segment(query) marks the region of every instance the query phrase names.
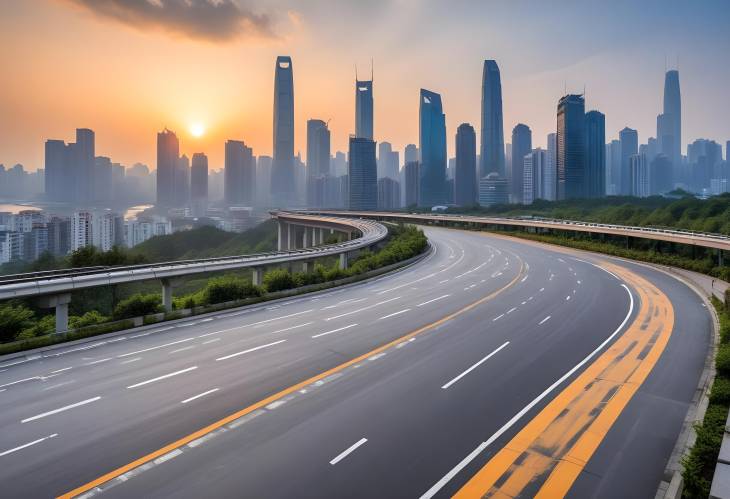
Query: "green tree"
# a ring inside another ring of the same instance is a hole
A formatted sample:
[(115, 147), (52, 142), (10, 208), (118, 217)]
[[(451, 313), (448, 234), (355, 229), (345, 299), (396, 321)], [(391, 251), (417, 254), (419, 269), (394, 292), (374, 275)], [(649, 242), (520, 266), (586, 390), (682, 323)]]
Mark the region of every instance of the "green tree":
[(25, 329), (32, 326), (34, 322), (34, 312), (21, 304), (4, 303), (0, 305), (0, 341), (4, 342), (13, 341)]

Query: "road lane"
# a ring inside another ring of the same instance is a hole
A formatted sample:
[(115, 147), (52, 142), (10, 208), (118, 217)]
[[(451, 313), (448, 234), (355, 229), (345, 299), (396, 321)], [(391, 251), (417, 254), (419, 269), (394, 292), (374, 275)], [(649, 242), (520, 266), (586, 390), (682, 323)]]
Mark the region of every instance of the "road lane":
[[(241, 482), (252, 495), (292, 495), (294, 483), (270, 483), (282, 468), (322, 495), (375, 495), (420, 495), (509, 417), (509, 412), (531, 400), (570, 364), (598, 346), (629, 304), (617, 278), (586, 261), (579, 261), (541, 247), (459, 231), (427, 229), (437, 250), (427, 261), (377, 281), (260, 307), (254, 311), (222, 313), (211, 320), (193, 319), (165, 331), (7, 368), (0, 376), (0, 384), (29, 377), (0, 394), (1, 449), (9, 449), (57, 432), (59, 437), (23, 450), (23, 460), (4, 461), (0, 475), (11, 497), (30, 491), (41, 495), (58, 494), (86, 482), (253, 403), (447, 315), (515, 281), (495, 297), (412, 338), (404, 340), (353, 365), (251, 412), (226, 432), (206, 435), (165, 462), (104, 494), (148, 496), (203, 492), (214, 486), (217, 495), (241, 496)], [(27, 416), (99, 395), (104, 397), (81, 419), (58, 413), (56, 421), (39, 420), (32, 435), (21, 426), (18, 408)], [(441, 386), (508, 341), (509, 346), (446, 389)], [(194, 365), (199, 369), (125, 392), (125, 387)], [(335, 466), (328, 462), (363, 437), (369, 441)], [(218, 362), (214, 359), (279, 341), (283, 343)], [(29, 478), (27, 469), (47, 469), (46, 476)], [(194, 480), (173, 480), (171, 473), (181, 473)], [(191, 473), (205, 463), (206, 477)], [(116, 356), (148, 348), (155, 349), (121, 358)], [(328, 468), (343, 470), (336, 478), (327, 474)], [(325, 318), (352, 311), (356, 312), (326, 322)], [(262, 470), (249, 477), (240, 468)], [(114, 359), (90, 366), (83, 364), (109, 358)], [(189, 337), (194, 340), (157, 348)], [(70, 383), (44, 392), (48, 385)], [(408, 463), (405, 471), (393, 463)], [(195, 348), (170, 353), (187, 345)], [(454, 488), (466, 480), (458, 476)], [(366, 470), (377, 471), (376, 481)], [(37, 378), (58, 375), (44, 382)]]

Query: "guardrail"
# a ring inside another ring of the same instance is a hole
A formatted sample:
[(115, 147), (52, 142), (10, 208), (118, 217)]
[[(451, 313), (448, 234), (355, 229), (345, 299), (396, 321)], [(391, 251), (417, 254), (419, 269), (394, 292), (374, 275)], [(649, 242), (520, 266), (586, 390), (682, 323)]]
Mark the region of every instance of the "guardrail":
[(656, 240), (726, 251), (730, 250), (730, 237), (719, 234), (697, 232), (678, 229), (671, 229), (585, 222), (580, 221), (534, 218), (486, 217), (466, 215), (440, 214), (424, 214), (389, 212), (369, 212), (329, 211), (312, 212), (336, 216), (366, 217), (372, 219), (418, 222), (470, 223), (487, 225), (544, 228), (558, 230), (598, 233)]

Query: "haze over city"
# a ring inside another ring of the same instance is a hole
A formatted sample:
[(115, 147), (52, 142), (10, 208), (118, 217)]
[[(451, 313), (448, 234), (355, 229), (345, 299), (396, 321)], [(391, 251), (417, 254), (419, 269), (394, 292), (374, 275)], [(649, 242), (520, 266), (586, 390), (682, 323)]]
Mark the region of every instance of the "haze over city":
[[(3, 137), (0, 164), (22, 163), (29, 171), (43, 166), (43, 143), (46, 138), (71, 139), (75, 127), (87, 127), (96, 131), (98, 151), (128, 166), (138, 162), (155, 166), (155, 133), (167, 126), (181, 137), (181, 153), (205, 152), (216, 169), (223, 166), (223, 145), (226, 139), (245, 140), (257, 156), (272, 154), (273, 60), (280, 54), (291, 55), (295, 70), (295, 151), (306, 152), (306, 119), (331, 119), (332, 150), (347, 151), (347, 136), (354, 131), (353, 83), (356, 64), (361, 77), (369, 74), (372, 59), (375, 77), (375, 139), (389, 141), (399, 150), (418, 139), (418, 88), (428, 88), (441, 93), (446, 117), (449, 155), (453, 154), (456, 128), (461, 122), (479, 123), (481, 63), (485, 58), (498, 60), (502, 78), (505, 132), (521, 121), (532, 127), (535, 145), (545, 147), (545, 135), (554, 130), (556, 100), (566, 93), (586, 93), (587, 106), (606, 113), (606, 138), (614, 138), (624, 125), (637, 129), (641, 141), (654, 134), (665, 68), (679, 67), (682, 75), (684, 137), (703, 137), (724, 142), (729, 135), (730, 102), (725, 98), (730, 69), (723, 63), (728, 51), (728, 10), (725, 1), (684, 2), (680, 1), (620, 2), (562, 2), (555, 6), (542, 2), (421, 2), (399, 1), (349, 2), (245, 2), (233, 4), (234, 16), (199, 6), (197, 12), (179, 2), (166, 2), (170, 15), (143, 6), (144, 2), (57, 0), (5, 2), (0, 23), (0, 64), (5, 68), (0, 103), (0, 133)], [(205, 131), (198, 138), (192, 134), (196, 125)]]

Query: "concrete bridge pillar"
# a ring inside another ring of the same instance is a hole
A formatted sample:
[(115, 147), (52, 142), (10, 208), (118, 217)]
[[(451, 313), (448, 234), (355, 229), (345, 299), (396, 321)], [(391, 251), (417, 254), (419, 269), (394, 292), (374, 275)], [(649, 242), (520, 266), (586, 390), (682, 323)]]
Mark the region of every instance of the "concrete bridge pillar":
[(284, 243), (284, 239), (287, 235), (286, 223), (278, 219), (278, 238), (277, 251), (283, 251), (285, 246)]
[(344, 270), (348, 268), (348, 255), (346, 252), (340, 253), (339, 264), (340, 269)]
[(296, 248), (296, 228), (291, 224), (287, 224), (287, 244), (285, 250), (289, 251)]
[(322, 245), (324, 244), (325, 236), (325, 229), (321, 228), (317, 228), (319, 229), (316, 229), (317, 233), (317, 237), (318, 241), (317, 240), (317, 245)]
[(262, 285), (264, 270), (263, 268), (255, 268), (253, 269), (252, 270), (252, 284), (258, 286)]
[(63, 293), (58, 295), (44, 296), (39, 299), (39, 306), (42, 308), (55, 308), (55, 333), (61, 333), (68, 331), (68, 305), (71, 300), (71, 293)]
[(304, 226), (303, 229), (304, 229), (303, 236), (303, 247), (306, 248), (313, 246), (313, 238), (312, 236), (313, 228), (312, 228), (308, 226)]
[(173, 288), (178, 284), (178, 279), (166, 278), (161, 279), (162, 289), (162, 304), (166, 313), (172, 311), (173, 303)]

